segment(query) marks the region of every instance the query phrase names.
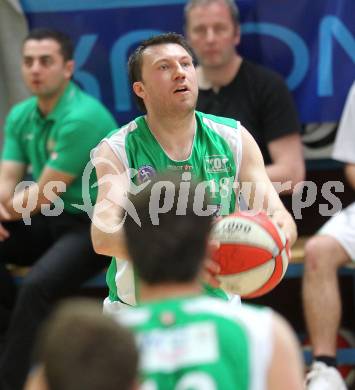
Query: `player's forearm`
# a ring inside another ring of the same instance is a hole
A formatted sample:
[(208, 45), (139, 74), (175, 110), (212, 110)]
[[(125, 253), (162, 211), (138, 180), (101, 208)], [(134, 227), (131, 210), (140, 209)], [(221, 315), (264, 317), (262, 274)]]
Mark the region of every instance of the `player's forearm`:
[(6, 204), (9, 200), (13, 198), (16, 185), (17, 184), (9, 181), (0, 180), (0, 203)]
[(12, 194), (8, 191), (4, 191), (0, 190), (0, 203), (5, 204), (9, 201), (8, 200), (12, 198)]
[(12, 197), (14, 193), (14, 189), (12, 185), (11, 187), (6, 181), (0, 181), (0, 202), (3, 203), (7, 202)]
[(113, 256), (120, 259), (127, 259), (128, 255), (126, 247), (123, 233), (121, 224), (119, 222), (113, 223), (109, 220), (106, 224), (102, 219), (99, 220), (94, 216), (91, 228), (91, 236), (94, 249), (96, 253), (108, 256)]

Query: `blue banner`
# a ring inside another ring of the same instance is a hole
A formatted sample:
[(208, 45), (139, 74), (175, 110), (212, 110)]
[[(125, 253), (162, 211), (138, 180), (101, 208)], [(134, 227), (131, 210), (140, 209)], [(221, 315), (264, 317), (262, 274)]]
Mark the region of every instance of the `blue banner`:
[[(303, 123), (316, 122), (338, 121), (342, 111), (346, 95), (355, 77), (355, 0), (282, 0), (240, 0), (236, 2), (240, 8), (243, 37), (239, 50), (246, 57), (274, 69), (283, 75), (294, 96)], [(122, 125), (138, 114), (128, 83), (126, 65), (128, 56), (140, 41), (154, 34), (167, 31), (182, 32), (184, 0), (22, 0), (21, 3), (31, 27), (47, 26), (67, 32), (73, 39), (75, 43), (76, 72), (74, 78), (84, 89), (101, 100), (113, 113)]]

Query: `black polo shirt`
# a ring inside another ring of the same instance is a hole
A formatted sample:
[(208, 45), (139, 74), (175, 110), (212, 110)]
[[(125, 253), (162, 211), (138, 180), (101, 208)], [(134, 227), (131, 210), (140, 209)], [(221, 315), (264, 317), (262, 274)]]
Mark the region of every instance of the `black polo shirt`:
[(236, 76), (230, 84), (223, 87), (216, 94), (212, 89), (204, 90), (199, 89), (199, 94), (197, 110), (207, 113), (236, 119), (240, 121), (245, 128), (247, 128), (254, 137), (260, 148), (266, 164), (270, 164), (271, 160), (267, 147), (267, 143), (289, 134), (300, 132), (300, 124), (292, 97), (283, 80), (279, 74), (244, 59)]

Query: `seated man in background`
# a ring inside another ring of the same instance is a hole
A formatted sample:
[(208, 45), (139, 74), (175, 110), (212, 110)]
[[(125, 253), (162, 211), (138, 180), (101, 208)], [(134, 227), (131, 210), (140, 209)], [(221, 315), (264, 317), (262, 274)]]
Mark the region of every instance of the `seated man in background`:
[[(103, 269), (107, 263), (105, 257), (97, 255), (93, 250), (90, 238), (90, 219), (88, 215), (73, 205), (83, 203), (84, 190), (89, 191), (91, 198), (95, 201), (96, 191), (91, 187), (94, 177), (82, 182), (82, 175), (89, 161), (90, 150), (110, 131), (116, 127), (115, 120), (102, 104), (79, 89), (71, 80), (74, 69), (72, 41), (65, 35), (52, 30), (38, 29), (32, 31), (24, 41), (22, 71), (25, 83), (34, 96), (14, 106), (6, 120), (0, 174), (0, 306), (11, 314), (10, 319), (2, 318), (3, 332), (8, 328), (1, 347), (0, 390), (21, 390), (28, 370), (30, 350), (38, 327), (58, 298), (79, 289), (80, 285)], [(14, 282), (6, 267), (8, 263), (32, 267), (17, 294)], [(22, 182), (30, 165), (32, 170), (33, 181)]]
[[(307, 326), (313, 350), (314, 362), (308, 377), (308, 390), (342, 390), (346, 388), (339, 373), (336, 369), (337, 334), (341, 318), (341, 303), (337, 272), (338, 268), (355, 260), (355, 202), (334, 216), (320, 229), (319, 233), (310, 239), (305, 245), (305, 266), (303, 280), (303, 304)], [(345, 163), (345, 176), (354, 190), (355, 188), (355, 82), (349, 93), (338, 129), (332, 157)]]
[(234, 0), (189, 0), (185, 7), (185, 33), (199, 63), (197, 70), (199, 89), (199, 95), (197, 105), (198, 110), (206, 113), (235, 119), (241, 122), (251, 133), (259, 145), (265, 161), (266, 169), (271, 181), (284, 183), (290, 181), (289, 191), (300, 181), (304, 180), (305, 170), (300, 132), (300, 124), (291, 95), (281, 77), (274, 72), (259, 65), (254, 64), (240, 56), (235, 47), (240, 44), (241, 34), (239, 19), (239, 12)]
[[(209, 204), (204, 193), (196, 190), (196, 186), (192, 182), (190, 188), (180, 191), (181, 178), (170, 176), (158, 176), (137, 195), (129, 197), (137, 213), (140, 224), (128, 216), (124, 224), (124, 233), (130, 258), (137, 273), (139, 289), (138, 307), (121, 309), (115, 317), (124, 324), (133, 328), (136, 333), (141, 363), (140, 368), (144, 389), (240, 389), (303, 390), (303, 375), (299, 348), (290, 328), (282, 318), (267, 308), (257, 308), (245, 305), (235, 308), (222, 300), (203, 294), (199, 279), (207, 253), (208, 240), (213, 217), (197, 215), (195, 206)], [(183, 199), (184, 208), (180, 207)]]
[(133, 335), (125, 328), (119, 325), (111, 318), (102, 314), (102, 305), (89, 300), (79, 299), (62, 304), (59, 308), (58, 307), (42, 327), (37, 339), (34, 356), (36, 366), (31, 372), (26, 383), (25, 390), (134, 390), (137, 381), (138, 355)]

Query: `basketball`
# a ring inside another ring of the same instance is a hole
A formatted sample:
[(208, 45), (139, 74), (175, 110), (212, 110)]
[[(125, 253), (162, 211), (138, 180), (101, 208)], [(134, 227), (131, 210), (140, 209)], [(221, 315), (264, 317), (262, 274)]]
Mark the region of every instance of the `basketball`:
[(287, 269), (289, 258), (289, 247), (284, 232), (263, 212), (253, 214), (249, 212), (237, 212), (222, 219), (215, 224), (212, 231), (212, 239), (217, 240), (220, 244), (219, 248), (213, 253), (212, 258), (221, 266), (221, 271), (217, 277), (221, 283), (221, 287), (228, 292), (237, 294), (244, 298), (254, 298), (265, 294), (274, 288), (282, 279)]

